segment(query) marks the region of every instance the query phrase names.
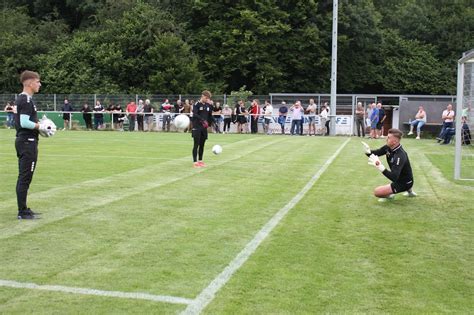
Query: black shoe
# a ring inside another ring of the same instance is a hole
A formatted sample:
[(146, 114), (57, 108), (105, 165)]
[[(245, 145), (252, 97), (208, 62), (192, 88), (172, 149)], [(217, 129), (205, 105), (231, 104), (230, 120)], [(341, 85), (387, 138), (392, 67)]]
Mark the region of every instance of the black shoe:
[(38, 217), (37, 217), (33, 214), (32, 214), (25, 212), (19, 212), (17, 218), (20, 220), (29, 220), (38, 219)]
[(43, 213), (36, 212), (29, 208), (25, 211), (28, 213), (32, 215), (40, 215)]
[(37, 213), (32, 210), (29, 208), (25, 209), (27, 210), (22, 210), (18, 212), (18, 219), (39, 219), (38, 215), (42, 214), (41, 213)]

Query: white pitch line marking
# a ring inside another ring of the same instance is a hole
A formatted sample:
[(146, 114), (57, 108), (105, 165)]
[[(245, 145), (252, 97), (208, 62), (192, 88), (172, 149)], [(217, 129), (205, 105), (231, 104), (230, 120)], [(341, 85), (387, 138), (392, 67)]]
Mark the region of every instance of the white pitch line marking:
[(214, 298), (217, 292), (229, 281), (232, 276), (249, 258), (285, 216), (304, 196), (312, 187), (315, 183), (339, 154), (345, 146), (350, 141), (349, 137), (341, 146), (325, 163), (313, 176), (297, 195), (291, 199), (289, 203), (279, 210), (263, 227), (245, 247), (213, 281), (193, 300), (181, 314), (199, 314)]
[(97, 296), (108, 297), (131, 299), (147, 300), (157, 302), (165, 302), (167, 303), (188, 305), (194, 300), (185, 298), (172, 296), (160, 295), (155, 295), (146, 293), (134, 292), (109, 291), (86, 288), (71, 287), (58, 285), (40, 285), (33, 283), (28, 283), (6, 280), (0, 280), (0, 286), (4, 287), (50, 291), (68, 293)]

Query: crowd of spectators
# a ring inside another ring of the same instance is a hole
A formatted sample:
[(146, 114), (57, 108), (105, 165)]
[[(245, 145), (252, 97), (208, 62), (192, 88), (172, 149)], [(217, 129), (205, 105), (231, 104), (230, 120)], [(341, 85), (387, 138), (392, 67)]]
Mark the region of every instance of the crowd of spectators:
[[(225, 104), (221, 105), (220, 101), (211, 102), (214, 125), (209, 127), (213, 133), (228, 133), (232, 130), (236, 133), (288, 134), (293, 136), (304, 135), (311, 136), (320, 135), (324, 136), (330, 134), (330, 108), (327, 101), (319, 106), (311, 98), (307, 105), (298, 100), (289, 105), (284, 100), (274, 106), (266, 99), (262, 105), (258, 99), (254, 99), (246, 103), (242, 100), (237, 101), (234, 105)], [(139, 99), (138, 104), (132, 100), (123, 107), (118, 103), (111, 103), (105, 108), (98, 99), (93, 107), (85, 103), (80, 110), (87, 130), (99, 130), (107, 128), (106, 122), (110, 122), (110, 129), (121, 131), (158, 131), (169, 132), (173, 130), (172, 123), (175, 116), (181, 114), (192, 116), (192, 108), (195, 101), (189, 99), (172, 101), (165, 99), (161, 102), (152, 103), (149, 99)], [(355, 109), (354, 121), (356, 129), (356, 135), (364, 138), (368, 132), (370, 138), (384, 138), (384, 122), (387, 117), (381, 103), (369, 103), (366, 111), (361, 102), (358, 102)], [(455, 133), (454, 123), (455, 115), (452, 104), (448, 104), (446, 108), (441, 115), (442, 127), (437, 139), (439, 143), (444, 144), (450, 143)], [(423, 126), (427, 123), (427, 115), (422, 104), (420, 105), (414, 119), (409, 121), (408, 137), (416, 132), (416, 139), (420, 139)], [(64, 123), (63, 130), (69, 129), (73, 117), (71, 113), (75, 111), (73, 104), (66, 98), (61, 110)], [(469, 144), (471, 140), (468, 119), (469, 108), (464, 109), (461, 119), (463, 144)], [(14, 124), (15, 103), (9, 101), (4, 109), (7, 128), (12, 128)], [(191, 125), (183, 131), (188, 132), (192, 129)], [(105, 115), (109, 115), (109, 119), (104, 119)], [(286, 131), (287, 125), (292, 126)], [(318, 119), (320, 124), (315, 124)]]

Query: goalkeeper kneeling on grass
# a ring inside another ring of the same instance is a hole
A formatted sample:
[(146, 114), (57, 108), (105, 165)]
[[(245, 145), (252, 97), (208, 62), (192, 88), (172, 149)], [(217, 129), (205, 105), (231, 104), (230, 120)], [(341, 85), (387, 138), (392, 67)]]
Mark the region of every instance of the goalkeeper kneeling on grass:
[[(374, 195), (379, 198), (379, 201), (384, 201), (388, 198), (393, 198), (395, 194), (405, 192), (404, 196), (415, 197), (416, 193), (412, 189), (414, 181), (411, 167), (408, 156), (401, 144), (402, 132), (397, 129), (389, 129), (386, 144), (379, 149), (375, 150), (371, 150), (368, 144), (362, 142), (365, 153), (369, 158), (367, 164), (372, 165), (376, 168), (386, 177), (392, 181), (392, 183), (374, 188)], [(386, 158), (389, 168), (389, 169), (385, 167), (378, 157), (386, 154)]]

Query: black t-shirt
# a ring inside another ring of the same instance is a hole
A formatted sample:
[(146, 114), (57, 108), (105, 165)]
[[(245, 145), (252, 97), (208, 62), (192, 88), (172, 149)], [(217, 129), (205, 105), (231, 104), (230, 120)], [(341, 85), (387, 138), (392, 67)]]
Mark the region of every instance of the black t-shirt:
[(216, 114), (216, 113), (221, 111), (223, 109), (219, 106), (220, 107), (214, 106), (212, 108), (214, 118), (215, 117), (219, 117), (222, 115), (220, 114)]
[(193, 128), (197, 128), (202, 127), (202, 123), (206, 120), (210, 126), (214, 121), (212, 114), (212, 107), (210, 104), (206, 103), (202, 103), (199, 101), (194, 104), (193, 109)]
[(20, 119), (20, 115), (29, 115), (29, 120), (34, 123), (38, 123), (37, 111), (36, 106), (32, 98), (26, 94), (22, 93), (21, 92), (15, 102), (17, 107), (17, 113), (15, 117), (16, 136), (27, 137), (33, 137), (37, 139), (39, 134), (39, 131), (35, 129), (27, 129), (21, 127)]
[(386, 155), (386, 159), (389, 166), (391, 170), (385, 169), (383, 174), (389, 179), (393, 182), (401, 183), (406, 185), (413, 183), (413, 175), (411, 166), (407, 154), (404, 150), (401, 145), (392, 150), (389, 146), (385, 145), (377, 150), (372, 150), (371, 153), (379, 156)]
[(102, 112), (104, 109), (102, 105), (100, 103), (99, 105), (95, 105), (94, 108), (94, 113), (95, 111), (94, 117), (99, 119), (104, 117), (102, 113), (96, 113), (98, 112)]
[(379, 111), (379, 123), (382, 123), (382, 121), (381, 121), (385, 115), (385, 112), (383, 108), (380, 108)]

